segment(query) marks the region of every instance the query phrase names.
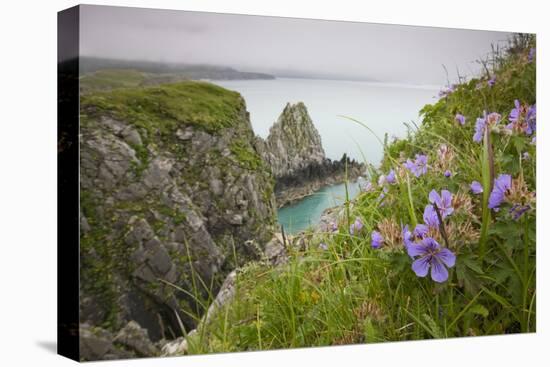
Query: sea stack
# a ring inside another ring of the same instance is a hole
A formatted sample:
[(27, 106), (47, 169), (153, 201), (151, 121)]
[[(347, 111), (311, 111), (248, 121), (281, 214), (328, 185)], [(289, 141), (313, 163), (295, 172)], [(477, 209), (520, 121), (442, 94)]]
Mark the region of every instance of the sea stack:
[(275, 190), (277, 206), (282, 207), (311, 194), (315, 191), (324, 186), (343, 182), (346, 178), (346, 163), (348, 180), (354, 180), (365, 170), (362, 164), (348, 158), (346, 154), (339, 160), (333, 161), (325, 156), (320, 134), (315, 127), (304, 103), (300, 102), (295, 104), (287, 103), (279, 118), (273, 125), (261, 151), (262, 158), (270, 167), (275, 180)]

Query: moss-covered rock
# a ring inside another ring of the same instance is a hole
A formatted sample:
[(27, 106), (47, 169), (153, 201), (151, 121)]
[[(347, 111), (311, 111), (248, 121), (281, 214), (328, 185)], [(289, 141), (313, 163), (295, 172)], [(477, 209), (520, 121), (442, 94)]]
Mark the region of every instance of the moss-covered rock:
[(81, 97), (80, 165), (81, 185), (81, 322), (116, 331), (132, 319), (147, 329), (152, 340), (181, 336), (180, 319), (186, 328), (194, 327), (195, 315), (202, 314), (228, 272), (235, 267), (258, 256), (257, 249), (251, 243), (263, 245), (271, 238), (275, 220), (275, 208), (272, 175), (260, 157), (243, 98), (238, 94), (207, 83), (186, 81), (181, 83), (89, 93)]

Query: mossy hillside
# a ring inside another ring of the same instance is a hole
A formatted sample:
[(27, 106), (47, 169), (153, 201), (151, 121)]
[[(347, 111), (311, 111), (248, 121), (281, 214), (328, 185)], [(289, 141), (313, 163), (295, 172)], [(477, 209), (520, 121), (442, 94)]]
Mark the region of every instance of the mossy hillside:
[(143, 73), (136, 70), (124, 69), (105, 69), (81, 76), (79, 80), (80, 89), (82, 93), (88, 93), (92, 91), (137, 87), (143, 83), (146, 77)]
[(186, 81), (182, 82), (157, 86), (132, 88), (93, 93), (81, 96), (81, 110), (85, 116), (91, 117), (101, 115), (110, 115), (117, 119), (127, 122), (145, 131), (152, 136), (156, 135), (167, 136), (174, 134), (179, 126), (191, 125), (213, 134), (223, 128), (231, 127), (238, 121), (239, 113), (244, 103), (239, 94), (206, 82)]
[[(535, 63), (529, 56), (534, 45), (534, 37), (527, 37), (521, 47), (511, 47), (507, 53), (493, 55), (487, 73), (476, 79), (463, 82), (439, 101), (422, 109), (422, 126), (411, 128), (408, 138), (386, 144), (383, 162), (379, 169), (372, 169), (371, 180), (373, 187), (345, 205), (344, 215), (337, 220), (338, 231), (318, 232), (305, 237), (306, 250), (293, 250), (289, 264), (281, 267), (248, 266), (237, 277), (236, 296), (218, 314), (216, 320), (189, 339), (190, 354), (358, 343), (531, 332), (536, 330), (535, 234), (536, 204), (530, 200), (531, 207), (516, 220), (512, 216), (513, 203), (503, 203), (499, 211), (492, 211), (487, 221), (489, 229), (484, 252), (481, 251), (484, 204), (482, 196), (474, 194), (470, 188), (471, 181), (481, 181), (484, 171), (486, 145), (473, 141), (476, 119), (484, 116), (482, 111), (499, 113), (503, 120), (490, 135), (494, 174), (508, 173), (516, 180), (524, 180), (526, 196), (536, 193), (536, 147), (528, 134), (506, 132), (505, 126), (516, 99), (523, 105), (535, 105)], [(431, 235), (456, 255), (456, 265), (450, 268), (447, 280), (438, 284), (429, 277), (418, 277), (411, 268), (412, 260), (405, 249), (402, 230), (406, 224), (411, 230), (422, 221), (430, 190), (452, 192), (454, 212), (444, 222), (443, 229), (434, 229)], [(427, 172), (418, 178), (402, 166), (407, 158), (414, 159), (416, 153), (427, 155)], [(372, 248), (372, 231), (382, 232), (385, 241), (380, 249)], [(388, 175), (390, 168), (396, 171), (396, 183), (377, 184), (382, 175)], [(350, 234), (350, 226), (358, 218), (364, 227)], [(454, 120), (458, 112), (467, 117), (463, 127)]]
[[(206, 82), (186, 81), (177, 83), (154, 86), (124, 89), (92, 93), (81, 97), (81, 120), (83, 125), (94, 124), (100, 116), (109, 116), (135, 126), (140, 132), (144, 145), (132, 147), (136, 152), (140, 163), (134, 166), (136, 174), (140, 175), (147, 166), (149, 160), (147, 147), (150, 143), (154, 147), (166, 147), (176, 155), (188, 155), (186, 145), (177, 139), (176, 131), (187, 126), (192, 126), (211, 134), (218, 134), (222, 129), (235, 128), (241, 131), (242, 137), (234, 137), (230, 149), (233, 157), (242, 167), (251, 170), (256, 170), (262, 167), (262, 160), (258, 153), (246, 139), (252, 139), (252, 133), (245, 130), (243, 114), (245, 108), (244, 101), (239, 94)], [(227, 161), (226, 157), (221, 157), (220, 152), (213, 151), (212, 159)], [(220, 162), (221, 166), (232, 162)]]

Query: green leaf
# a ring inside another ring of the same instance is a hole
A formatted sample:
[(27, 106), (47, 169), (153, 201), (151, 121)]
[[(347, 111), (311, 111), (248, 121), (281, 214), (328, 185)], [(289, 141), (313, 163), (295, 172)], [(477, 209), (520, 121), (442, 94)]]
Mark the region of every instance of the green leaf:
[(470, 269), (479, 274), (484, 274), (484, 272), (480, 265), (477, 262), (470, 258), (464, 258), (462, 259), (465, 265)]
[(424, 313), (423, 317), (431, 331), (431, 333), (434, 337), (435, 338), (443, 338), (444, 336), (436, 322), (428, 315)]
[(476, 304), (471, 307), (470, 306), (469, 312), (476, 315), (479, 315), (485, 318), (488, 317), (489, 311), (482, 305), (480, 304)]
[(515, 135), (513, 136), (512, 137), (512, 142), (518, 152), (520, 152), (524, 150), (526, 143), (525, 139), (523, 136)]
[[(441, 333), (441, 332), (433, 320), (426, 314), (422, 315), (425, 319), (428, 318), (432, 322), (427, 324), (421, 320), (412, 313), (406, 309), (402, 309), (419, 325), (429, 334), (434, 338), (442, 338)], [(434, 331), (434, 327), (435, 325), (435, 329)]]

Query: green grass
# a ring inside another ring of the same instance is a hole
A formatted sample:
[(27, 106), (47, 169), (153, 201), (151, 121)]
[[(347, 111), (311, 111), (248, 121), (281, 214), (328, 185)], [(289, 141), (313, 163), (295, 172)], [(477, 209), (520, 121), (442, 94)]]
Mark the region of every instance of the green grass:
[(145, 75), (139, 71), (122, 69), (107, 69), (103, 70), (100, 70), (93, 73), (87, 74), (80, 77), (80, 88), (84, 93), (92, 91), (136, 87), (140, 86), (145, 80)]
[(172, 136), (179, 126), (192, 125), (211, 133), (215, 132), (223, 128), (231, 127), (238, 119), (243, 103), (242, 99), (238, 93), (205, 82), (189, 81), (158, 86), (129, 88), (88, 94), (81, 96), (81, 109), (85, 122), (99, 115), (111, 116), (134, 125), (139, 128), (145, 130), (149, 136), (160, 134), (164, 136)]
[(230, 143), (230, 148), (231, 152), (243, 168), (251, 170), (256, 170), (262, 167), (263, 163), (262, 159), (258, 153), (251, 147), (249, 143), (242, 139), (236, 139)]
[[(190, 354), (332, 345), (527, 332), (536, 331), (535, 234), (536, 207), (529, 193), (535, 193), (536, 150), (529, 136), (504, 134), (503, 129), (493, 132), (483, 145), (473, 141), (475, 120), (485, 111), (501, 113), (504, 121), (499, 124), (504, 126), (515, 99), (529, 105), (535, 104), (535, 63), (528, 62), (527, 55), (535, 40), (530, 38), (527, 45), (505, 55), (494, 55), (491, 71), (496, 77), (496, 85), (489, 87), (486, 76), (460, 84), (453, 94), (421, 109), (423, 125), (411, 130), (407, 138), (386, 144), (381, 168), (373, 173), (371, 180), (376, 183), (379, 175), (393, 169), (397, 172), (397, 183), (388, 185), (384, 198), (380, 198), (383, 188), (377, 185), (372, 191), (362, 193), (350, 203), (348, 217), (340, 219), (338, 232), (332, 233), (315, 233), (304, 237), (309, 249), (304, 251), (293, 250), (288, 265), (277, 267), (250, 263), (237, 276), (236, 297), (217, 314), (215, 319), (189, 340)], [(453, 213), (444, 220), (443, 229), (433, 229), (430, 235), (456, 254), (456, 265), (449, 269), (449, 278), (443, 283), (435, 283), (430, 277), (418, 278), (411, 268), (412, 261), (404, 249), (400, 227), (423, 222), (423, 210), (429, 204), (428, 195), (431, 189), (451, 191), (455, 200)], [(511, 173), (516, 186), (521, 179), (526, 183), (521, 194), (516, 193), (515, 199), (532, 204), (530, 209), (517, 221), (510, 216), (511, 203), (504, 203), (499, 212), (483, 210), (487, 199), (471, 193), (469, 184), (502, 173)], [(421, 153), (428, 155), (428, 173), (417, 178), (402, 168), (403, 161)], [(375, 229), (384, 234), (385, 245), (377, 251), (371, 247), (371, 233)], [(347, 225), (359, 217), (364, 224), (362, 231), (352, 237)], [(456, 112), (465, 115), (468, 123), (461, 127), (454, 120)], [(451, 153), (444, 157), (439, 157), (438, 150), (444, 143)], [(327, 252), (317, 249), (321, 241), (329, 246)], [(453, 172), (451, 179), (444, 176), (445, 169)], [(484, 225), (486, 235), (480, 236)]]

